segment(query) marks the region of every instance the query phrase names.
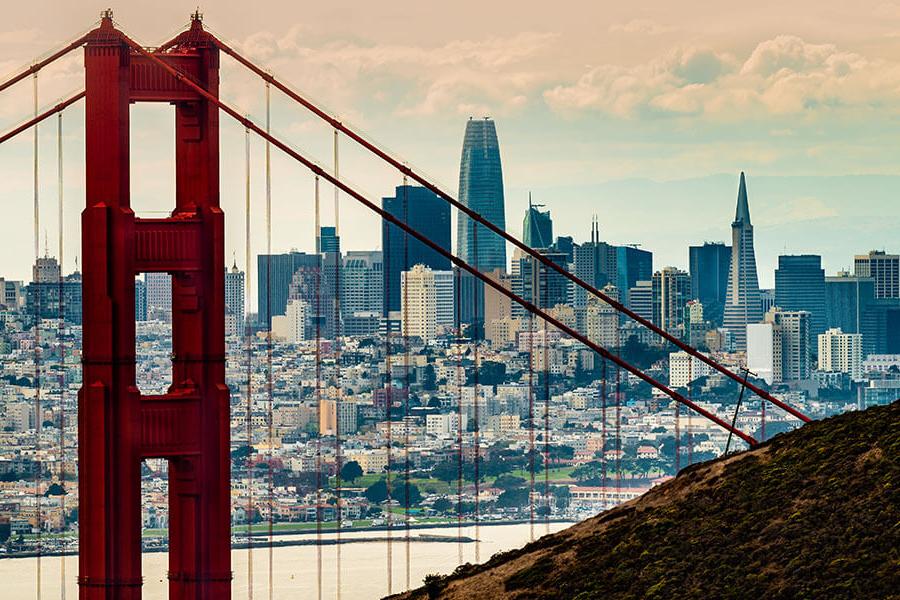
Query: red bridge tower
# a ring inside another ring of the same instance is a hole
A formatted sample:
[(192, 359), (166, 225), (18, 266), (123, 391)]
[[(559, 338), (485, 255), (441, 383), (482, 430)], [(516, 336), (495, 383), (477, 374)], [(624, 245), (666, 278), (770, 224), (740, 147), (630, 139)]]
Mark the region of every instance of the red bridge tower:
[[(86, 93), (86, 207), (83, 214), (83, 386), (79, 395), (80, 565), (79, 583), (81, 600), (137, 599), (141, 597), (141, 460), (153, 457), (169, 460), (170, 546), (169, 588), (172, 599), (226, 599), (230, 597), (230, 524), (229, 391), (225, 383), (223, 213), (219, 206), (219, 109), (159, 66), (129, 48), (107, 13), (89, 37), (85, 49)], [(136, 219), (129, 199), (129, 107), (134, 102), (169, 102), (175, 110), (176, 198), (171, 218)], [(172, 385), (164, 396), (141, 395), (135, 380), (135, 275), (144, 272), (169, 272), (172, 276)], [(216, 97), (219, 83), (219, 51), (195, 14), (191, 27), (155, 54), (187, 74)]]

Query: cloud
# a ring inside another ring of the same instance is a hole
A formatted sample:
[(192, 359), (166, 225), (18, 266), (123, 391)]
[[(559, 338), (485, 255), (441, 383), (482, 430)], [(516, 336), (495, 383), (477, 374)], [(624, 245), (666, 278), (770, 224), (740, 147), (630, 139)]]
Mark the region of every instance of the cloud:
[(612, 33), (655, 35), (672, 32), (675, 28), (667, 26), (661, 25), (649, 19), (634, 19), (624, 23), (616, 23), (609, 26), (608, 31)]
[(683, 47), (646, 63), (628, 67), (606, 65), (593, 68), (573, 83), (557, 86), (546, 91), (543, 97), (550, 107), (559, 111), (595, 110), (623, 117), (696, 115), (726, 119), (744, 119), (755, 116), (815, 114), (840, 110), (872, 110), (896, 112), (900, 107), (900, 62), (871, 58), (842, 50), (831, 44), (813, 44), (793, 35), (781, 35), (759, 43), (743, 61), (711, 49)]
[(438, 46), (368, 43), (358, 41), (315, 39), (302, 27), (294, 27), (281, 38), (265, 31), (249, 36), (239, 47), (255, 60), (268, 66), (274, 71), (303, 73), (304, 80), (314, 85), (319, 95), (337, 100), (340, 109), (348, 107), (362, 99), (375, 101), (394, 114), (427, 116), (441, 113), (478, 114), (520, 110), (549, 78), (532, 62), (559, 36), (547, 33), (525, 32), (507, 37), (494, 36), (479, 40), (453, 40)]

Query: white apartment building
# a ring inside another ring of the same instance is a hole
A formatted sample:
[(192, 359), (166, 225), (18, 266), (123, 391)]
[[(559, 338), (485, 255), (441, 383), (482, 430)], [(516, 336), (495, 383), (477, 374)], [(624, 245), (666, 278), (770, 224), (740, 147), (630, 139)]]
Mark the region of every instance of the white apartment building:
[(819, 370), (848, 373), (853, 380), (858, 381), (862, 379), (862, 334), (856, 333), (843, 333), (840, 328), (833, 328), (818, 336), (818, 358)]
[[(401, 330), (406, 337), (418, 337), (427, 342), (435, 339), (437, 332), (437, 317), (438, 301), (435, 276), (435, 271), (421, 264), (417, 264), (412, 269), (401, 273)], [(451, 305), (452, 303), (452, 276), (451, 278)], [(453, 319), (451, 307), (451, 324)]]
[(669, 358), (669, 384), (671, 388), (687, 387), (689, 383), (700, 377), (709, 376), (713, 370), (708, 365), (699, 359), (683, 351), (670, 353)]
[(306, 323), (309, 312), (309, 308), (306, 301), (298, 299), (290, 299), (287, 303), (285, 315), (277, 315), (272, 317), (272, 333), (273, 337), (291, 343), (295, 343), (306, 340)]

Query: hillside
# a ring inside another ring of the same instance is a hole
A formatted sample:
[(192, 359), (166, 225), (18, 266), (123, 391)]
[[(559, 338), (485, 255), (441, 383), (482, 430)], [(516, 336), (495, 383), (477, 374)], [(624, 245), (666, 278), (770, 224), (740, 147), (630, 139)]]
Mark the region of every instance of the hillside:
[(521, 549), (495, 555), (485, 565), (460, 567), (451, 577), (431, 578), (427, 586), (397, 598), (485, 599), (618, 598), (900, 598), (900, 400), (891, 405), (843, 415), (810, 424), (791, 433), (780, 435), (755, 450), (688, 467), (676, 478), (636, 500), (530, 544)]

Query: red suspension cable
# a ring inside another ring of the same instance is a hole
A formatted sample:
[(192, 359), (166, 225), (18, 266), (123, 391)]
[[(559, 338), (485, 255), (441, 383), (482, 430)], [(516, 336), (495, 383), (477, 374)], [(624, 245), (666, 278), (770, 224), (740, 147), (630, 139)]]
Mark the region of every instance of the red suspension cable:
[(494, 289), (542, 318), (546, 319), (558, 329), (642, 380), (702, 415), (713, 422), (736, 435), (752, 446), (759, 444), (753, 437), (732, 427), (726, 422), (698, 406), (680, 394), (669, 388), (590, 340), (584, 335), (551, 316), (533, 303), (526, 300), (479, 271), (438, 244), (389, 213), (345, 183), (339, 181), (320, 166), (267, 132), (194, 82), (180, 71), (141, 47), (131, 42), (138, 52), (148, 57), (183, 83), (214, 104), (227, 114), (268, 141), (313, 172), (333, 184), (388, 222), (396, 226)]
[(216, 44), (221, 50), (317, 116), (379, 158), (413, 179), (492, 232), (591, 294), (607, 303), (620, 313), (625, 315), (726, 376), (744, 385), (749, 389), (804, 422), (809, 422), (810, 418), (702, 353), (628, 308), (620, 302), (606, 295), (563, 267), (528, 246), (472, 209), (466, 206), (413, 170), (406, 164), (394, 158), (349, 128), (336, 118), (330, 115), (280, 81), (271, 74), (258, 67), (235, 50), (217, 38), (213, 37)]

